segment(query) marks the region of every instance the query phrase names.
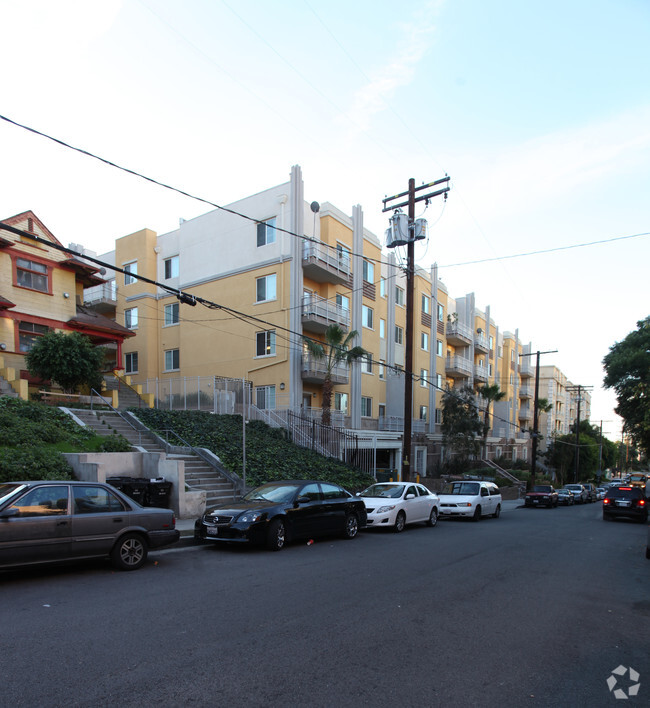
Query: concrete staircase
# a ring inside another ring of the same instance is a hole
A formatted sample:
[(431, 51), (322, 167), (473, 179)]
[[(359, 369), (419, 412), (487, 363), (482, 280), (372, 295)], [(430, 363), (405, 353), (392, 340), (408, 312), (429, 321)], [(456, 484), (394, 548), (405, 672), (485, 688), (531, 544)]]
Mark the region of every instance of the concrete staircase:
[(183, 460), (185, 471), (185, 483), (193, 489), (205, 491), (207, 496), (206, 504), (208, 508), (217, 504), (229, 502), (235, 499), (234, 485), (200, 457), (193, 454), (169, 454), (156, 436), (150, 432), (136, 430), (115, 412), (95, 411), (79, 409), (72, 411), (79, 420), (99, 435), (109, 436), (118, 433), (128, 440), (134, 447), (149, 452), (165, 453), (168, 459)]
[(0, 377), (0, 395), (9, 396), (17, 399), (18, 395), (11, 386), (4, 378)]
[(132, 407), (138, 408), (147, 405), (134, 389), (129, 386), (115, 377), (110, 375), (104, 377), (105, 387), (108, 390), (118, 390), (118, 410), (125, 410)]

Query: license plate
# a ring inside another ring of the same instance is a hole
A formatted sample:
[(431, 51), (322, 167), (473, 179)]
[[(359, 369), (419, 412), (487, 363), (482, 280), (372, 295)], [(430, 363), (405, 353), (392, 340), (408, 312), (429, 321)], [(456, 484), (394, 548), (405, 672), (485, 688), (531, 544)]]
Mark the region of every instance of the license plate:
[(219, 535), (218, 534), (218, 528), (216, 527), (207, 527), (206, 531), (208, 535), (215, 536)]
[(533, 504), (538, 504), (539, 502), (539, 500), (538, 499), (534, 499), (533, 502)]

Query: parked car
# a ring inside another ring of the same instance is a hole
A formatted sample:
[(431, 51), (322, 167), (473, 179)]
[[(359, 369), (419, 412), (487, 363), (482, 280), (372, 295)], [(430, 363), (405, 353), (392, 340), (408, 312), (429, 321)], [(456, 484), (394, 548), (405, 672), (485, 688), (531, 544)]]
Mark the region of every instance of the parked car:
[(175, 528), (175, 517), (172, 510), (157, 508), (145, 508), (109, 485), (89, 482), (57, 481), (27, 481), (0, 484), (0, 568), (109, 556), (115, 567), (124, 570), (136, 570), (145, 563), (149, 549), (159, 548), (176, 542), (181, 534)]
[(597, 488), (598, 500), (600, 500), (604, 499), (606, 492), (606, 488), (604, 487), (599, 487)]
[(575, 503), (582, 504), (588, 502), (588, 494), (586, 488), (581, 484), (566, 484), (565, 488), (573, 492), (574, 496)]
[(573, 492), (571, 490), (564, 488), (557, 490), (558, 498), (558, 504), (563, 505), (573, 505), (575, 501)]
[(439, 496), (440, 506), (440, 516), (445, 517), (471, 517), (474, 521), (478, 521), (484, 516), (490, 515), (497, 519), (500, 515), (502, 499), (499, 489), (494, 483), (483, 481), (454, 481), (447, 484)]
[(280, 551), (289, 540), (337, 534), (347, 539), (356, 538), (359, 528), (366, 526), (366, 510), (363, 502), (338, 485), (310, 480), (283, 480), (266, 483), (246, 494), (241, 501), (222, 504), (207, 511), (195, 523), (194, 535), (196, 539), (219, 543), (247, 543), (265, 545), (269, 550)]
[(535, 485), (532, 490), (526, 493), (525, 500), (525, 506), (529, 507), (538, 506), (544, 506), (548, 508), (555, 507), (558, 505), (558, 494), (552, 485)]
[(646, 559), (650, 560), (650, 525), (648, 528), (648, 533), (646, 549)]
[(587, 493), (587, 502), (594, 502), (598, 501), (598, 494), (596, 486), (592, 483), (586, 482), (583, 485)]
[(436, 526), (439, 513), (439, 497), (423, 485), (406, 482), (375, 483), (358, 494), (366, 506), (368, 527), (392, 527), (395, 532), (402, 532), (407, 524), (421, 522), (425, 522), (430, 526)]
[(633, 519), (642, 523), (648, 521), (648, 510), (644, 490), (638, 487), (626, 486), (618, 486), (609, 489), (603, 501), (603, 519), (607, 520), (620, 517)]

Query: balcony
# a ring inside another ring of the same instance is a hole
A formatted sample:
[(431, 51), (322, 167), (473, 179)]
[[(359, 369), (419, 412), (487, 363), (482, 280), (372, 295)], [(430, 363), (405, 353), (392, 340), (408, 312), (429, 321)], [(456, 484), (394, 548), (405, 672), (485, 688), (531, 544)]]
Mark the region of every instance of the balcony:
[[(324, 383), (327, 370), (327, 365), (325, 360), (315, 360), (312, 356), (306, 355), (302, 357), (302, 369), (301, 374), (302, 380), (308, 383), (319, 384)], [(343, 385), (349, 383), (349, 368), (345, 365), (340, 365), (333, 368), (331, 374), (331, 380), (334, 385)]]
[(475, 351), (483, 353), (489, 353), (489, 343), (487, 338), (484, 333), (476, 333), (474, 336), (474, 345)]
[(303, 272), (306, 277), (316, 282), (325, 282), (346, 285), (350, 285), (351, 265), (350, 254), (344, 251), (340, 251), (325, 244), (313, 241), (305, 241), (303, 248)]
[(348, 330), (350, 323), (350, 311), (338, 305), (330, 300), (311, 294), (304, 294), (302, 301), (302, 321), (303, 329), (312, 332), (319, 333), (323, 333), (329, 325), (334, 324), (341, 326), (344, 330)]
[(445, 370), (447, 376), (454, 378), (468, 378), (472, 375), (473, 369), (473, 365), (471, 361), (461, 356), (456, 355), (454, 356), (447, 356)]
[(488, 370), (484, 366), (474, 365), (474, 380), (482, 382), (488, 382)]
[(519, 362), (519, 371), (521, 378), (531, 378), (535, 375), (534, 368), (530, 360), (530, 357), (520, 357)]
[(83, 293), (83, 305), (91, 308), (96, 312), (102, 314), (113, 313), (117, 306), (117, 287), (115, 281), (104, 283), (85, 289)]
[[(404, 428), (404, 420), (403, 416), (379, 416), (378, 423), (378, 430), (394, 432), (403, 432)], [(427, 420), (412, 419), (411, 424), (411, 429), (412, 433), (427, 433)]]
[(519, 398), (522, 399), (532, 399), (534, 393), (532, 388), (528, 386), (521, 386), (519, 390)]
[(471, 328), (463, 324), (456, 322), (448, 322), (446, 328), (446, 338), (448, 343), (457, 346), (468, 346), (472, 344), (473, 340), (473, 332)]
[(527, 406), (520, 408), (518, 417), (520, 421), (532, 422), (533, 418), (533, 413), (531, 408)]

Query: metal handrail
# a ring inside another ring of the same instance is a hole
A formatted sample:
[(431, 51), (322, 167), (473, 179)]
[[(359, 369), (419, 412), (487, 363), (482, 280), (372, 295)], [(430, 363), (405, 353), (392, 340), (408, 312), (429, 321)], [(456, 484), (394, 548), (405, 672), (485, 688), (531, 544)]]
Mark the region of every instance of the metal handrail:
[(142, 439), (142, 432), (135, 426), (118, 410), (112, 406), (112, 404), (107, 401), (106, 398), (99, 393), (93, 388), (91, 388), (90, 403), (91, 412), (94, 412), (93, 407), (93, 395), (95, 395), (102, 399), (102, 405), (106, 405), (134, 430), (138, 433), (138, 445), (142, 446), (141, 445)]
[(143, 402), (140, 393), (123, 378), (114, 372), (111, 372), (114, 377), (118, 382), (118, 393), (119, 391), (119, 385), (122, 384), (131, 390), (138, 398), (138, 408), (141, 408)]

